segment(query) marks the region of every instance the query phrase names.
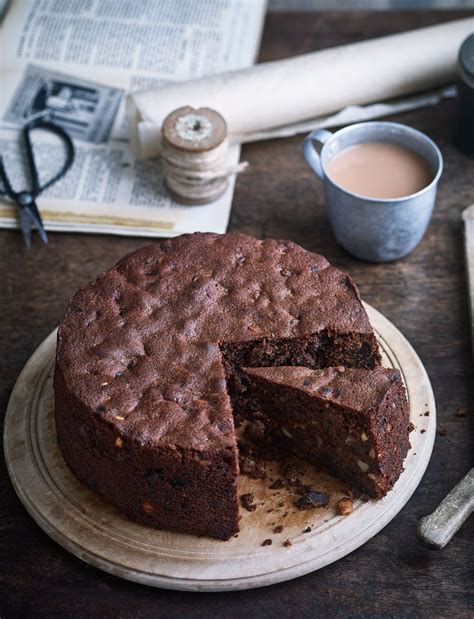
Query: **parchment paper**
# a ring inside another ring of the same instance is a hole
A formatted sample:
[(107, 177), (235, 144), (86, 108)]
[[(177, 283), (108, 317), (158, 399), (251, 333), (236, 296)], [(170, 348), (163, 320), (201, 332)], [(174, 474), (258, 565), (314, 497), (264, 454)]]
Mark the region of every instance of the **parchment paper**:
[[(161, 124), (169, 112), (184, 105), (212, 107), (221, 113), (227, 121), (230, 136), (237, 142), (246, 142), (264, 138), (297, 133), (322, 124), (336, 123), (332, 118), (328, 121), (327, 115), (349, 109), (342, 117), (344, 122), (372, 118), (392, 111), (391, 103), (385, 103), (383, 108), (360, 107), (368, 103), (385, 102), (392, 99), (437, 88), (455, 81), (458, 50), (463, 40), (474, 31), (474, 18), (467, 18), (434, 26), (315, 52), (284, 60), (260, 64), (248, 69), (232, 71), (131, 94), (128, 99), (128, 114), (132, 145), (141, 158), (159, 153), (159, 135)], [(412, 98), (408, 105), (399, 100), (396, 105), (409, 109), (438, 101), (440, 96), (439, 92)]]

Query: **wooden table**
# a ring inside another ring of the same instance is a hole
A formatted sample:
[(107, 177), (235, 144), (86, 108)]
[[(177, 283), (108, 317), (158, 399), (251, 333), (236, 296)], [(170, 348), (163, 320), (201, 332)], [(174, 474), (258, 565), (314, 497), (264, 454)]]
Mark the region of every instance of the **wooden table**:
[[(0, 476), (0, 617), (105, 616), (109, 617), (306, 616), (386, 615), (466, 617), (474, 613), (473, 595), (474, 519), (466, 524), (447, 548), (439, 553), (422, 548), (415, 537), (416, 520), (431, 511), (472, 464), (473, 381), (460, 212), (474, 200), (474, 160), (461, 155), (452, 145), (456, 102), (450, 101), (395, 118), (428, 133), (441, 146), (446, 164), (432, 223), (421, 245), (405, 260), (380, 266), (356, 261), (336, 245), (324, 212), (321, 186), (302, 159), (299, 138), (265, 142), (245, 147), (243, 157), (251, 163), (249, 171), (238, 179), (229, 229), (261, 237), (288, 238), (324, 255), (355, 278), (365, 299), (381, 311), (401, 329), (423, 359), (433, 385), (439, 414), (439, 433), (428, 470), (419, 488), (402, 512), (376, 537), (346, 558), (316, 573), (273, 587), (230, 594), (195, 594), (151, 589), (107, 575), (71, 556), (43, 533), (26, 513), (12, 489), (2, 458)], [(73, 292), (127, 253), (147, 243), (144, 239), (51, 233), (49, 247), (36, 246), (31, 253), (24, 250), (19, 232), (0, 231), (1, 272), (0, 297), (1, 378), (0, 399), (2, 418), (16, 377), (35, 348), (57, 325)], [(261, 60), (276, 59), (338, 44), (419, 27), (466, 14), (451, 12), (343, 13), (269, 14), (264, 33)]]

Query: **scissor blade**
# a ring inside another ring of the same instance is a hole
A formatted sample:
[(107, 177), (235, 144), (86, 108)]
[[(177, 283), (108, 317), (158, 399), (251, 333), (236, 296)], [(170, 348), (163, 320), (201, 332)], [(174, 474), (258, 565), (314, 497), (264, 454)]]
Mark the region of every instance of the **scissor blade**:
[(30, 205), (22, 206), (20, 210), (20, 224), (25, 242), (27, 247), (31, 249), (32, 239), (32, 229), (36, 228), (42, 241), (46, 244), (48, 243), (48, 239), (42, 223), (40, 215), (35, 203), (31, 203)]
[(25, 244), (28, 249), (31, 249), (32, 239), (32, 219), (30, 211), (25, 208), (21, 208), (20, 213), (20, 225), (24, 240)]
[(48, 244), (48, 238), (45, 230), (44, 229), (41, 217), (39, 211), (35, 202), (32, 202), (27, 208), (30, 212), (31, 217), (41, 239), (44, 244)]
[(44, 244), (48, 244), (48, 239), (47, 234), (42, 224), (38, 227), (38, 231), (40, 238)]

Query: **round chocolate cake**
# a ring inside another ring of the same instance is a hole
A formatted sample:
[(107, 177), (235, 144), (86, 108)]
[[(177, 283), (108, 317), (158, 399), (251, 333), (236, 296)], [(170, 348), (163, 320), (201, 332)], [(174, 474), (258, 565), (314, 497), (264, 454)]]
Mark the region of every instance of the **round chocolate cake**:
[(55, 412), (59, 445), (67, 463), (79, 479), (129, 517), (157, 527), (227, 539), (238, 531), (238, 504), (236, 492), (238, 465), (234, 420), (249, 419), (256, 412), (249, 377), (243, 367), (300, 366), (313, 369), (345, 366), (370, 370), (381, 364), (376, 341), (352, 278), (331, 266), (324, 257), (307, 251), (289, 241), (261, 240), (238, 234), (192, 234), (149, 246), (128, 256), (74, 296), (59, 328), (55, 380)]

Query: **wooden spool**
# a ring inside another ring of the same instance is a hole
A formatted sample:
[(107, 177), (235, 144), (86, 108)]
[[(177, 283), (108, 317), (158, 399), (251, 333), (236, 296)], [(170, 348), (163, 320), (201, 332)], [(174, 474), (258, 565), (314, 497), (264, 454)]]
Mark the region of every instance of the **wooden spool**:
[[(208, 108), (202, 108), (196, 109), (189, 106), (185, 106), (173, 111), (165, 118), (162, 128), (162, 144), (169, 147), (185, 160), (192, 160), (192, 156), (214, 151), (223, 146), (227, 136), (227, 126), (223, 117), (215, 110)], [(224, 176), (207, 182), (210, 192), (205, 198), (201, 198), (197, 195), (192, 198), (192, 189), (187, 196), (178, 190), (167, 174), (166, 182), (168, 190), (174, 199), (182, 204), (191, 205), (205, 204), (214, 201), (224, 193), (228, 185), (228, 178)]]

